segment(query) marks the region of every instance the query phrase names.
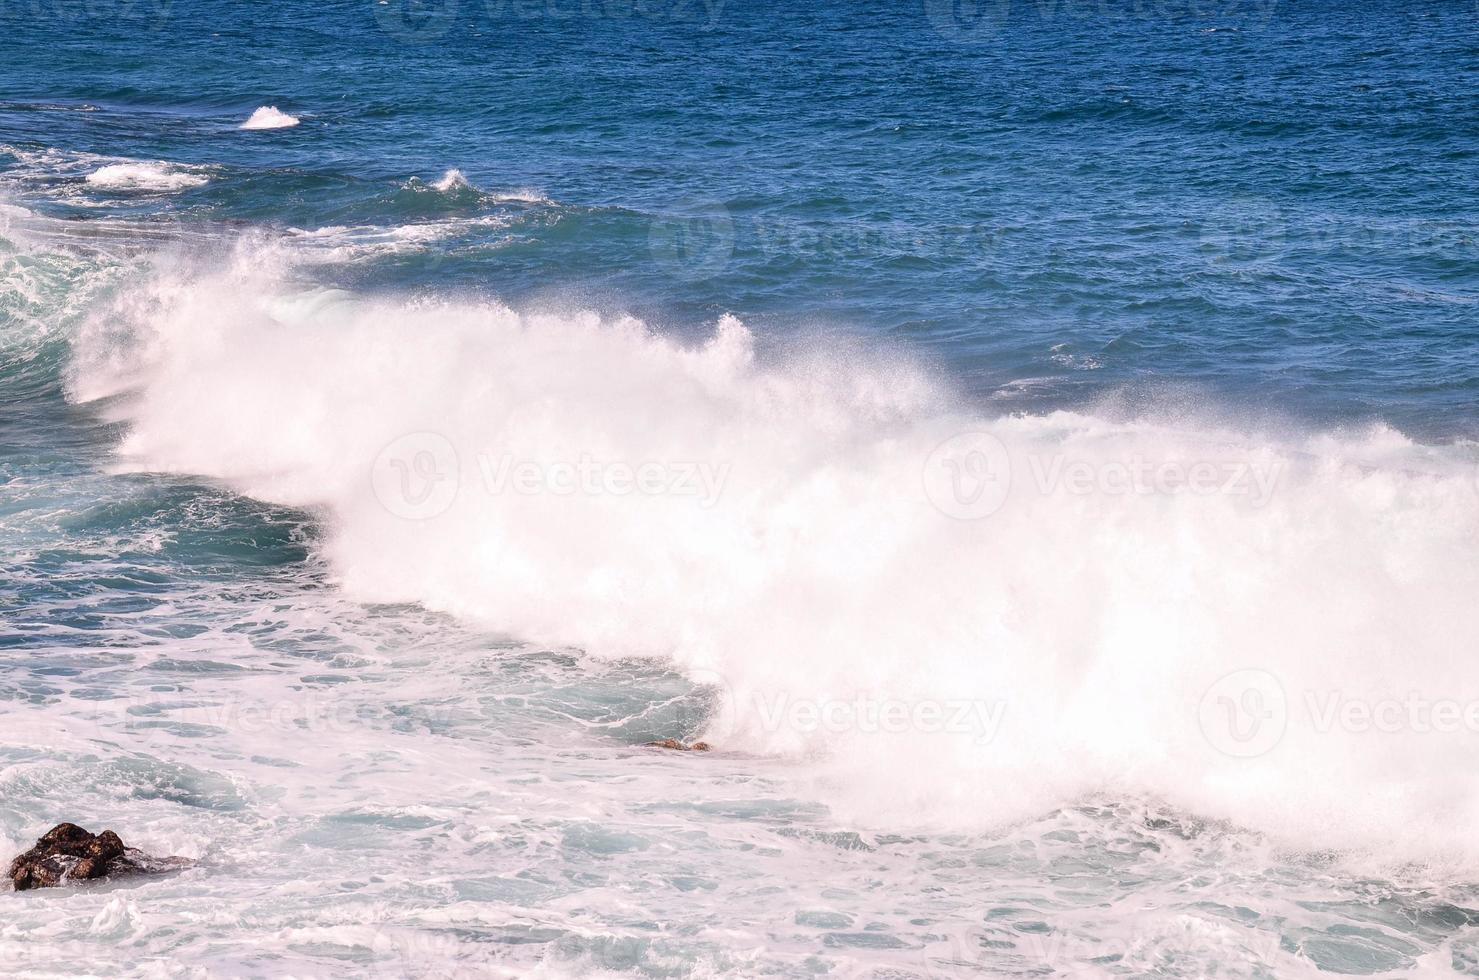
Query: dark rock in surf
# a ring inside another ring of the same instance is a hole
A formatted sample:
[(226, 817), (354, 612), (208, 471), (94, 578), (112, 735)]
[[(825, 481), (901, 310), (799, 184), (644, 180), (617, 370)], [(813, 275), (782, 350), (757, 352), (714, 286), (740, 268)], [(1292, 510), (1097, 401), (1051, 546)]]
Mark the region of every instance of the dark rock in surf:
[(169, 872), (187, 867), (193, 862), (181, 857), (155, 858), (127, 845), (110, 829), (94, 835), (73, 824), (63, 822), (44, 834), (31, 849), (15, 857), (10, 865), (9, 876), (15, 890), (20, 891), (41, 887), (53, 887), (77, 881)]
[(657, 747), (680, 751), (710, 751), (708, 743), (700, 741), (688, 745), (676, 739), (668, 738), (662, 740), (645, 743), (648, 747)]

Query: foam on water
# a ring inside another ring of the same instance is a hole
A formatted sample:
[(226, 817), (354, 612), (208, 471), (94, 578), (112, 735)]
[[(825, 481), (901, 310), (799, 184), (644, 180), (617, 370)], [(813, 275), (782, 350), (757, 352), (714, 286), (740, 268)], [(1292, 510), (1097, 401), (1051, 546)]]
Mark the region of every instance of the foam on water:
[[(805, 730), (775, 700), (803, 697), (819, 671), (857, 671), (857, 687), (898, 698), (935, 688), (971, 646), (927, 618), (888, 655), (857, 627), (897, 600), (918, 611), (922, 584), (950, 592), (935, 609), (970, 608), (974, 577), (954, 589), (924, 562), (891, 576), (882, 602), (879, 526), (915, 534), (967, 499), (942, 496), (915, 459), (896, 483), (883, 465), (920, 444), (916, 430), (958, 415), (983, 424), (929, 374), (896, 357), (768, 345), (732, 320), (706, 345), (676, 345), (638, 323), (568, 313), (522, 314), (468, 298), (372, 299), (315, 285), (311, 238), (248, 237), (234, 255), (213, 256), (206, 228), (149, 261), (150, 225), (50, 220), (10, 210), (16, 222), (5, 237), (6, 365), (33, 354), (43, 402), (23, 427), (37, 453), (6, 456), (0, 515), (7, 709), (0, 713), (0, 843), (12, 854), (60, 818), (113, 827), (147, 851), (196, 857), (199, 866), (168, 880), (27, 896), (15, 905), (0, 949), (14, 972), (46, 973), (58, 959), (101, 975), (158, 976), (162, 960), (188, 961), (219, 975), (398, 976), (834, 975), (979, 976), (1102, 975), (1105, 962), (1186, 976), (1435, 975), (1476, 957), (1467, 929), (1474, 892), (1439, 865), (1372, 882), (1235, 825), (1202, 820), (1147, 799), (1154, 781), (1130, 778), (1002, 829), (994, 801), (946, 814), (956, 830), (925, 835), (897, 803), (857, 812), (894, 782), (916, 800), (921, 785), (970, 779), (968, 732)], [(424, 479), (424, 443), (382, 455), (371, 448), (420, 400), (463, 450), (496, 438), (554, 468), (590, 447), (594, 458), (745, 463), (752, 475), (663, 494), (520, 491), (508, 479), (436, 515), (402, 478)], [(1427, 449), (1383, 430), (1278, 443), (1299, 473), (1327, 458), (1361, 457), (1347, 480), (1441, 481), (1462, 450)], [(1055, 419), (1112, 449), (1129, 432), (1240, 459), (1248, 436), (1224, 427), (1111, 422), (1080, 414)], [(1002, 629), (1042, 631), (1051, 612), (1033, 580), (1070, 552), (1051, 536), (1013, 572), (1018, 602)], [(924, 547), (947, 573), (953, 551), (1039, 495), (1028, 459), (1001, 511), (893, 551)], [(471, 584), (433, 581), (498, 565), (496, 529), (526, 573), (527, 617)], [(766, 630), (794, 656), (715, 643), (711, 660), (663, 639), (662, 616), (693, 629)], [(141, 473), (204, 450), (199, 468), (266, 497), (318, 502), (307, 513), (257, 504), (208, 479)], [(706, 725), (719, 747), (706, 756), (634, 748), (654, 736), (697, 736)], [(194, 402), (187, 363), (223, 402), (198, 420), (168, 414), (175, 397)], [(463, 622), (409, 605), (363, 605), (358, 597), (418, 593), (467, 610)], [(68, 410), (57, 392), (57, 335), (71, 338), (73, 399), (118, 396)], [(502, 620), (528, 633), (589, 637), (589, 651), (527, 644), (485, 627)], [(99, 467), (119, 433), (84, 423), (95, 414), (132, 421), (131, 457)], [(1084, 781), (1082, 763), (1040, 751), (1055, 786)], [(622, 647), (680, 657), (698, 689), (656, 659), (611, 659)], [(1016, 448), (1044, 419), (983, 423)], [(866, 588), (865, 607), (845, 607), (830, 581), (849, 576)], [(816, 638), (831, 615), (855, 657)], [(1066, 664), (1046, 664), (1040, 676), (1071, 696)], [(797, 543), (758, 564), (754, 548), (787, 536)], [(1148, 540), (1156, 528), (1120, 513), (1118, 528)], [(1164, 486), (1159, 503), (1173, 514), (1195, 502)], [(220, 437), (245, 455), (223, 462), (204, 442)], [(273, 384), (291, 404), (275, 415), (260, 400)], [(317, 376), (343, 405), (303, 397)], [(1090, 609), (1062, 626), (1067, 636), (1094, 619)], [(706, 666), (730, 657), (736, 684)], [(1109, 518), (1114, 502), (1073, 494)], [(716, 589), (746, 588), (728, 609)], [(379, 562), (358, 534), (390, 550)], [(384, 380), (377, 400), (358, 387)]]
[(203, 175), (164, 165), (143, 163), (126, 163), (103, 166), (86, 177), (86, 181), (90, 186), (111, 190), (157, 192), (173, 192), (207, 184), (209, 178)]
[(459, 169), (453, 168), (444, 172), (442, 176), (429, 183), (414, 177), (404, 185), (406, 189), (413, 191), (433, 190), (452, 199), (461, 198), (491, 202), (509, 202), (535, 204), (550, 204), (550, 200), (543, 192), (530, 188), (522, 188), (506, 191), (485, 191), (475, 185)]
[[(324, 513), (323, 556), (347, 595), (373, 602), (413, 602), (530, 640), (577, 647), (598, 658), (666, 657), (723, 696), (705, 734), (725, 749), (791, 760), (786, 779), (845, 819), (876, 827), (996, 828), (1100, 795), (1159, 802), (1271, 834), (1275, 841), (1388, 866), (1422, 860), (1456, 874), (1479, 868), (1479, 791), (1472, 731), (1414, 719), (1479, 703), (1468, 654), (1479, 624), (1479, 495), (1473, 446), (1424, 447), (1387, 428), (1319, 434), (1248, 432), (1188, 416), (1123, 418), (1112, 413), (986, 418), (911, 361), (830, 338), (773, 348), (727, 316), (699, 346), (680, 345), (630, 318), (510, 309), (474, 299), (403, 300), (297, 286), (291, 251), (250, 237), (212, 269), (166, 261), (97, 315), (75, 342), (74, 398), (127, 395), (112, 408), (130, 423), (116, 463), (121, 470), (207, 475), (259, 499)], [(970, 475), (1000, 477), (984, 497), (956, 492)], [(1350, 709), (1397, 721), (1363, 727)]]
[[(312, 229), (289, 228), (288, 234), (297, 250), (296, 260), (303, 263), (338, 263), (425, 252), (429, 248), (442, 246), (450, 240), (473, 234), (483, 236), (511, 224), (507, 216), (489, 215), (479, 217), (418, 222), (391, 226), (371, 225), (347, 226), (338, 225)], [(484, 236), (478, 241), (482, 247), (487, 247), (488, 239)]]
[(470, 189), (472, 186), (461, 171), (455, 168), (449, 170), (440, 178), (431, 184), (434, 189), (445, 192), (457, 190)]
[(253, 111), (250, 117), (238, 127), (243, 130), (264, 130), (288, 128), (294, 127), (300, 124), (300, 118), (284, 113), (275, 106), (262, 106)]
[[(38, 149), (0, 143), (0, 153), (11, 158), (0, 179), (21, 197), (31, 201), (39, 190), (48, 198), (96, 211), (126, 200), (143, 203), (207, 185), (212, 179), (211, 168), (162, 160), (150, 160), (49, 148)], [(75, 231), (88, 235), (92, 226), (105, 227), (113, 223), (111, 218), (103, 218)], [(137, 237), (139, 230), (135, 223), (130, 228)]]
[[(1473, 11), (1401, 4), (1258, 4), (1191, 18), (1152, 4), (1111, 11), (1013, 5), (1010, 23), (912, 4), (732, 4), (662, 17), (583, 16), (527, 25), (506, 5), (290, 5), (204, 4), (0, 8), (5, 25), (0, 191), (30, 208), (0, 240), (0, 856), (65, 819), (201, 863), (171, 879), (7, 896), (0, 952), (7, 974), (279, 976), (1406, 977), (1479, 973), (1479, 890), (1466, 843), (1474, 734), (1464, 717), (1475, 535), (1465, 472), (1477, 433), (1472, 139), (1479, 102), (1463, 94)], [(331, 125), (240, 132), (252, 77)], [(800, 320), (927, 349), (969, 399), (912, 360), (829, 336), (786, 345)], [(99, 188), (87, 176), (130, 163), (211, 178), (175, 193)], [(1261, 467), (1225, 489), (1192, 483), (1191, 462)], [(214, 239), (249, 227), (277, 238), (213, 260)], [(1327, 848), (1385, 838), (1380, 872)], [(641, 748), (664, 736), (710, 739), (711, 754)], [(163, 239), (192, 262), (142, 260)], [(1152, 390), (1174, 385), (1182, 406), (1148, 407)]]
[(496, 192), (491, 192), (489, 196), (496, 201), (536, 204), (547, 204), (552, 203), (550, 198), (542, 192), (533, 188), (520, 188), (515, 190)]

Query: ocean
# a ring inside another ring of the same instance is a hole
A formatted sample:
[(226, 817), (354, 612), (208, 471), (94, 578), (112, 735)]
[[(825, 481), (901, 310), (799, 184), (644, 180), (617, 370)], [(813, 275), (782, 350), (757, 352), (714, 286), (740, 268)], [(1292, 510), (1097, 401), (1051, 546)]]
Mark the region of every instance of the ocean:
[(1264, 977), (1479, 975), (1479, 81), (1479, 6), (1396, 0), (366, 0), (268, 4), (162, 0), (0, 0), (0, 842), (14, 855), (62, 820), (194, 865), (168, 876), (6, 894), (0, 962), (15, 977)]

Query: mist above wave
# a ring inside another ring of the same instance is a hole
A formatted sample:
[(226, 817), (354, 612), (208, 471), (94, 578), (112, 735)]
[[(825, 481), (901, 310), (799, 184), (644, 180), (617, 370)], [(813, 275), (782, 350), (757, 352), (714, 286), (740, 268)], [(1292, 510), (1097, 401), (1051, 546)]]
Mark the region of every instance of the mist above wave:
[(370, 298), (295, 284), (293, 251), (249, 237), (224, 262), (199, 268), (166, 258), (96, 316), (74, 341), (74, 398), (124, 394), (120, 468), (205, 474), (250, 495), (323, 513), (324, 553), (347, 592), (366, 601), (413, 602), (539, 641), (579, 646), (600, 657), (668, 657), (722, 696), (704, 734), (723, 748), (794, 757), (797, 786), (858, 821), (976, 827), (1011, 822), (1099, 792), (1146, 797), (1269, 832), (1292, 845), (1473, 866), (1479, 783), (1467, 710), (1479, 700), (1469, 652), (1479, 623), (1479, 492), (1468, 447), (1420, 447), (1393, 430), (1279, 435), (1073, 413), (988, 419), (911, 361), (832, 340), (764, 349), (740, 320), (725, 316), (700, 346), (682, 345), (632, 318), (523, 310), (464, 299)]

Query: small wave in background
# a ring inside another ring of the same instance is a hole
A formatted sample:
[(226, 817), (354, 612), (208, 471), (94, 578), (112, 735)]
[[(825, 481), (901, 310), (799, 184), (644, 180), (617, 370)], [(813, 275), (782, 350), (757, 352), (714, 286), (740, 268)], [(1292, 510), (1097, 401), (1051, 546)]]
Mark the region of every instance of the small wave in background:
[(299, 118), (283, 112), (274, 106), (262, 106), (253, 111), (249, 118), (239, 126), (244, 130), (264, 130), (290, 128), (299, 125), (301, 121)]

